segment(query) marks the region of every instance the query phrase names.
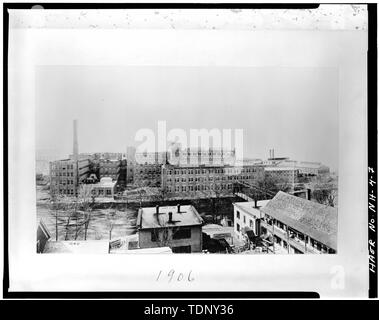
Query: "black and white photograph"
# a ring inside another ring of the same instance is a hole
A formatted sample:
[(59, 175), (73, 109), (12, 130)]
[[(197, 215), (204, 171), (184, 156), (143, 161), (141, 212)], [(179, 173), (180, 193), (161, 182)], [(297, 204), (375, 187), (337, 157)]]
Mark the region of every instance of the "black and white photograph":
[(367, 81), (368, 13), (366, 4), (324, 4), (308, 9), (163, 8), (89, 9), (47, 9), (41, 5), (28, 9), (8, 9), (9, 19), (8, 85), (9, 89), (9, 178), (9, 234), (10, 285), (15, 291), (96, 290), (263, 291), (277, 290), (314, 291), (325, 297), (363, 297), (368, 293), (367, 222)]

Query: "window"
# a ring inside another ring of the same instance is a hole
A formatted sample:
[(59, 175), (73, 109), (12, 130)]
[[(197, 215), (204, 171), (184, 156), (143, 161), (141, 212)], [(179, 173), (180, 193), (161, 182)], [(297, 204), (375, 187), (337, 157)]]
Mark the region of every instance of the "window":
[(191, 238), (191, 229), (187, 227), (185, 228), (183, 227), (173, 228), (173, 234), (172, 238), (175, 240), (180, 239), (187, 239)]
[(237, 222), (236, 226), (238, 233), (240, 230), (240, 226)]
[(151, 241), (153, 242), (157, 242), (159, 239), (159, 231), (157, 230), (152, 230), (151, 233)]
[(240, 217), (240, 212), (238, 210), (236, 213), (238, 220)]
[(243, 222), (246, 223), (246, 216), (243, 217)]
[(188, 246), (184, 246), (172, 247), (173, 254), (174, 253), (191, 253), (191, 247), (189, 244)]

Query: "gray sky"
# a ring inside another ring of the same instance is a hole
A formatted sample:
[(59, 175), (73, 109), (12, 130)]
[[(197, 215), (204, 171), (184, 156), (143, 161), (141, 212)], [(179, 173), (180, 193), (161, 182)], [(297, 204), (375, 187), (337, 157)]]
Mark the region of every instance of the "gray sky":
[(56, 149), (61, 154), (68, 154), (72, 152), (72, 119), (78, 119), (80, 152), (112, 151), (117, 152), (125, 152), (128, 145), (136, 145), (134, 139), (136, 131), (142, 128), (149, 128), (157, 132), (157, 120), (167, 120), (167, 130), (180, 127), (188, 132), (192, 129), (244, 129), (244, 153), (245, 157), (267, 158), (270, 147), (275, 149), (275, 156), (288, 156), (297, 160), (320, 161), (336, 169), (338, 165), (338, 68), (222, 67), (188, 67), (66, 66), (42, 66), (37, 68), (36, 77), (36, 149)]

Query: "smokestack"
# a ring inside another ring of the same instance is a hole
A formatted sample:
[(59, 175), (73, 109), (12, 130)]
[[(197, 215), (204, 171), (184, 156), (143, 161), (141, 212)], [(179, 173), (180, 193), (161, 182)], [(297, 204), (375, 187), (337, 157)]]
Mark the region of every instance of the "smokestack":
[(272, 158), (275, 158), (274, 151), (274, 149), (272, 149)]
[(180, 204), (177, 204), (177, 213), (180, 213)]
[(169, 220), (168, 218), (168, 223), (172, 223), (173, 219), (172, 221), (172, 212), (168, 212)]
[(77, 120), (74, 120), (73, 123), (73, 154), (74, 160), (78, 160), (79, 149), (78, 146), (77, 128)]

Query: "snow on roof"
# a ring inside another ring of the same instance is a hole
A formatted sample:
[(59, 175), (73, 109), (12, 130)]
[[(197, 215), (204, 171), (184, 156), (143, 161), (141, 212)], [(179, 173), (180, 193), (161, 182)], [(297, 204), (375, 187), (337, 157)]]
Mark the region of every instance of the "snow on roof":
[[(191, 205), (181, 205), (179, 214), (176, 206), (169, 206), (159, 207), (159, 215), (156, 214), (156, 207), (147, 207), (139, 209), (137, 220), (137, 227), (141, 229), (148, 228), (157, 228), (168, 227), (185, 226), (200, 225), (204, 222), (195, 208)], [(169, 212), (173, 213), (172, 214), (172, 223), (169, 222)]]
[(117, 182), (118, 181), (113, 181), (111, 177), (102, 177), (98, 183), (92, 185), (95, 187), (114, 187)]

